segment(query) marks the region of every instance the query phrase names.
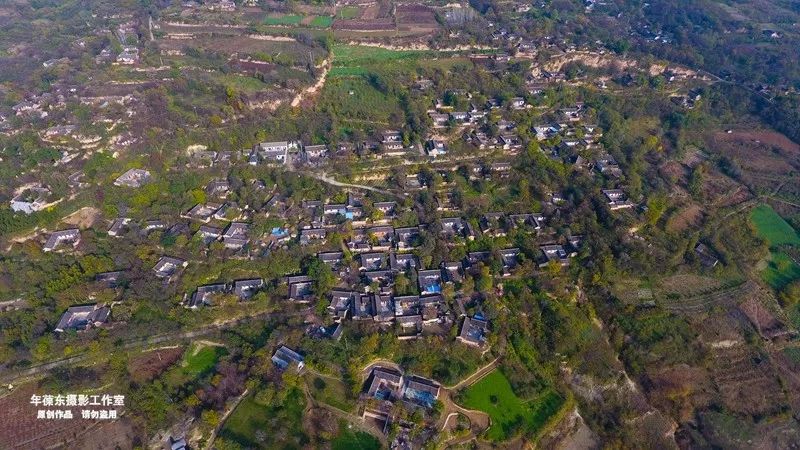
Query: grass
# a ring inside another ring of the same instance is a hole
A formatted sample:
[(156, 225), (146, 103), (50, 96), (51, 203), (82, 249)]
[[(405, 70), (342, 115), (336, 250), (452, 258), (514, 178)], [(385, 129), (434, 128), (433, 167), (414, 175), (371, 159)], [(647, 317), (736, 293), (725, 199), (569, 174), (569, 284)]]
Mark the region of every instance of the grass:
[(770, 252), (770, 260), (767, 266), (762, 273), (762, 278), (772, 287), (777, 290), (780, 290), (790, 283), (795, 280), (800, 279), (800, 267), (785, 252), (775, 251)]
[(227, 353), (226, 347), (218, 346), (208, 346), (199, 344), (195, 344), (186, 350), (180, 363), (167, 371), (163, 376), (165, 383), (169, 386), (176, 388), (182, 386), (200, 379), (212, 372), (220, 358)]
[(324, 403), (344, 411), (352, 411), (355, 407), (355, 403), (348, 395), (349, 388), (341, 381), (329, 378), (312, 375), (308, 377), (309, 390), (314, 399), (322, 403)]
[(198, 350), (190, 349), (182, 365), (185, 374), (193, 378), (201, 376), (213, 369), (219, 359), (226, 351), (224, 347), (218, 346), (204, 346)]
[(543, 427), (549, 418), (556, 414), (563, 403), (563, 398), (552, 389), (546, 389), (537, 398), (527, 402), (516, 396), (508, 380), (500, 370), (494, 370), (478, 382), (467, 389), (463, 395), (463, 403), (466, 408), (474, 409), (486, 412), (491, 418), (491, 425), (485, 436), (492, 441), (500, 441), (507, 440), (523, 430), (535, 433)]
[(333, 22), (333, 18), (329, 16), (315, 16), (309, 24), (311, 27), (318, 28), (330, 28)]
[[(300, 449), (307, 443), (308, 439), (302, 429), (302, 418), (305, 402), (302, 392), (298, 389), (294, 388), (286, 394), (285, 399), (280, 406), (266, 406), (256, 402), (252, 395), (244, 399), (231, 414), (220, 431), (219, 435), (223, 440), (232, 441), (245, 448), (263, 448)], [(264, 430), (263, 434), (256, 433)]]
[(800, 304), (796, 304), (787, 311), (788, 316), (790, 321), (795, 328), (800, 328)]
[(390, 96), (380, 91), (363, 77), (351, 78), (339, 77), (329, 80), (322, 91), (321, 102), (337, 112), (340, 117), (345, 117), (353, 121), (363, 121), (385, 123), (389, 121), (389, 117), (395, 115), (402, 118), (402, 110), (396, 97)]
[(231, 74), (226, 74), (218, 77), (219, 81), (227, 86), (230, 86), (235, 89), (247, 93), (253, 93), (265, 90), (271, 86), (254, 77)]
[(264, 19), (263, 22), (264, 25), (273, 25), (271, 26), (280, 25), (299, 25), (302, 20), (303, 20), (304, 16), (300, 15), (280, 15), (278, 16), (269, 16)]
[(795, 347), (791, 347), (783, 350), (784, 354), (786, 355), (789, 360), (796, 364), (800, 364), (800, 348)]
[(368, 63), (374, 63), (413, 58), (418, 58), (434, 52), (419, 50), (407, 50), (399, 51), (386, 49), (377, 47), (340, 44), (335, 44), (333, 48), (334, 59), (333, 64), (336, 66), (357, 66)]
[(360, 8), (351, 6), (346, 6), (338, 9), (337, 18), (346, 19), (353, 19), (359, 16), (361, 12)]
[(768, 242), (771, 247), (782, 245), (800, 245), (800, 235), (793, 229), (791, 225), (787, 222), (768, 205), (762, 204), (753, 209), (750, 216), (751, 221), (755, 227), (759, 235)]
[(368, 69), (361, 67), (334, 67), (328, 72), (328, 77), (332, 78), (335, 77), (344, 77), (365, 76), (371, 73)]
[(381, 447), (380, 441), (373, 436), (365, 432), (359, 431), (355, 432), (347, 428), (344, 423), (341, 423), (339, 433), (331, 443), (332, 450), (379, 450)]
[(767, 266), (762, 272), (763, 279), (772, 287), (777, 290), (783, 289), (788, 284), (795, 280), (800, 279), (800, 266), (792, 260), (788, 254), (777, 247), (787, 245), (800, 246), (800, 237), (794, 228), (779, 215), (768, 205), (762, 204), (752, 210), (750, 219), (760, 237), (767, 241), (770, 246), (770, 260)]

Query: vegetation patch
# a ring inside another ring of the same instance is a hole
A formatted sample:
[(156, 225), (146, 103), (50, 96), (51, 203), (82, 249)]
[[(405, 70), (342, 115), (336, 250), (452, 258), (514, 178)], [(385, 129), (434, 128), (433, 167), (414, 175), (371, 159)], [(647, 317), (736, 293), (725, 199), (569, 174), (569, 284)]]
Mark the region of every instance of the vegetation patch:
[(292, 449), (302, 448), (307, 442), (308, 438), (302, 429), (302, 417), (305, 404), (302, 391), (296, 387), (276, 394), (280, 399), (276, 398), (267, 405), (260, 403), (257, 399), (259, 395), (249, 396), (241, 402), (226, 421), (219, 434), (222, 441), (231, 441), (245, 448), (256, 448), (269, 449), (273, 448)]
[(797, 304), (790, 307), (787, 312), (789, 319), (795, 328), (800, 328), (800, 304)]
[(762, 204), (752, 210), (750, 217), (751, 221), (755, 227), (760, 237), (766, 240), (771, 247), (782, 245), (800, 245), (800, 237), (794, 228), (779, 215), (768, 205)]
[(346, 6), (339, 9), (337, 13), (337, 17), (343, 19), (353, 19), (359, 16), (361, 11), (360, 8), (352, 6)]
[(770, 246), (770, 259), (762, 274), (763, 279), (772, 287), (777, 290), (781, 290), (793, 281), (800, 279), (800, 266), (793, 260), (789, 254), (781, 249), (790, 246), (800, 246), (800, 237), (794, 228), (769, 206), (762, 204), (751, 211), (750, 219), (760, 237), (767, 241)]
[(334, 67), (329, 71), (328, 76), (329, 78), (340, 77), (355, 77), (366, 76), (371, 72), (367, 69), (362, 67)]
[(379, 450), (381, 447), (380, 441), (368, 433), (360, 431), (353, 431), (342, 424), (339, 434), (336, 437), (331, 443), (331, 448), (334, 450)]
[(329, 28), (333, 22), (333, 18), (329, 16), (316, 16), (310, 21), (309, 26), (317, 28)]
[(777, 290), (781, 290), (794, 280), (800, 279), (800, 265), (794, 262), (787, 253), (773, 250), (770, 254), (770, 260), (762, 273), (762, 277), (770, 286)]
[(800, 348), (795, 347), (791, 347), (783, 350), (784, 354), (786, 355), (789, 360), (796, 364), (800, 364)]
[(344, 383), (338, 380), (330, 378), (313, 375), (308, 378), (309, 391), (316, 400), (342, 410), (349, 411), (353, 409), (355, 405), (355, 401), (348, 396), (349, 389)]
[(276, 16), (269, 16), (264, 19), (263, 22), (264, 25), (290, 25), (294, 26), (299, 25), (302, 20), (303, 20), (304, 16), (300, 15), (280, 15)]
[(352, 121), (363, 121), (380, 124), (388, 124), (390, 116), (402, 117), (402, 112), (396, 98), (388, 95), (381, 90), (380, 82), (360, 78), (336, 78), (327, 83), (323, 91), (322, 103), (331, 110), (337, 112), (340, 117), (345, 117)]
[(203, 346), (201, 347), (196, 347), (186, 355), (182, 364), (184, 374), (192, 378), (198, 377), (207, 373), (213, 369), (220, 357), (227, 353), (226, 348), (219, 346)]
[(521, 431), (534, 433), (541, 429), (550, 417), (557, 413), (564, 400), (558, 393), (551, 389), (546, 389), (535, 398), (527, 402), (521, 399), (515, 394), (509, 381), (501, 371), (495, 370), (467, 389), (461, 396), (464, 407), (485, 412), (491, 417), (491, 426), (486, 432), (486, 437), (493, 441), (501, 441), (509, 439)]
[(392, 50), (379, 47), (338, 44), (333, 46), (334, 62), (334, 66), (357, 66), (370, 63), (377, 63), (395, 60), (418, 58), (435, 52), (416, 50)]

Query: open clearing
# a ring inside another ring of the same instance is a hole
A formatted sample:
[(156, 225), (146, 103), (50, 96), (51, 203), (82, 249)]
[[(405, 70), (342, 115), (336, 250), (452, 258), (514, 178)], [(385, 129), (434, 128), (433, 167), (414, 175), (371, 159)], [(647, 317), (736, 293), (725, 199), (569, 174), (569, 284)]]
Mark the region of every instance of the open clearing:
[(212, 345), (195, 344), (194, 346), (186, 350), (180, 363), (180, 367), (176, 367), (166, 373), (166, 378), (168, 383), (173, 386), (178, 386), (188, 381), (203, 377), (212, 371), (216, 365), (220, 357), (228, 352), (224, 347)]
[[(80, 414), (77, 408), (70, 408), (75, 418), (70, 420), (45, 420), (37, 419), (37, 407), (29, 403), (33, 394), (41, 395), (49, 392), (33, 383), (18, 387), (11, 393), (0, 398), (0, 449), (16, 449), (75, 448), (71, 444), (81, 444), (80, 448), (130, 448), (134, 434), (130, 424), (126, 419), (111, 421), (84, 420), (80, 418)], [(102, 436), (102, 443), (98, 441), (97, 436)], [(81, 392), (75, 389), (75, 393)]]
[(381, 443), (373, 436), (368, 433), (361, 431), (353, 431), (345, 426), (341, 426), (339, 434), (331, 443), (331, 448), (334, 450), (379, 450), (381, 447)]
[(371, 63), (375, 63), (421, 57), (435, 52), (420, 50), (393, 50), (372, 46), (366, 46), (338, 44), (333, 46), (333, 52), (334, 58), (333, 65), (336, 67), (351, 67)]
[[(278, 448), (292, 449), (301, 448), (308, 443), (308, 438), (302, 430), (302, 419), (305, 402), (302, 391), (296, 388), (288, 392), (281, 406), (266, 406), (257, 402), (254, 395), (246, 397), (236, 408), (226, 421), (219, 434), (221, 438), (235, 442), (245, 448), (261, 448), (265, 449)], [(265, 430), (272, 430), (262, 435), (257, 432)]]
[(734, 158), (742, 165), (743, 169), (755, 172), (774, 173), (786, 173), (788, 161), (797, 161), (800, 156), (800, 145), (790, 140), (783, 134), (767, 130), (758, 130), (756, 131), (734, 131), (730, 133), (717, 132), (713, 135), (709, 143), (722, 154)]
[(500, 370), (494, 370), (464, 392), (464, 407), (485, 412), (491, 417), (491, 425), (485, 434), (488, 439), (494, 441), (502, 441), (510, 438), (523, 429), (535, 432), (542, 428), (549, 418), (556, 413), (563, 403), (563, 399), (553, 390), (547, 389), (536, 398), (527, 402), (516, 396), (508, 380)]
[(769, 206), (762, 204), (753, 209), (750, 218), (760, 236), (768, 242), (770, 246), (777, 246), (786, 244), (791, 245), (800, 245), (800, 237), (796, 231), (780, 216)]
[(308, 376), (309, 391), (315, 400), (345, 411), (350, 411), (354, 409), (355, 403), (352, 399), (348, 398), (348, 387), (341, 381), (337, 379), (314, 375)]
[(760, 237), (767, 241), (770, 246), (770, 255), (769, 260), (762, 272), (762, 277), (769, 285), (778, 290), (782, 289), (788, 284), (795, 280), (800, 279), (800, 266), (791, 258), (789, 254), (779, 247), (784, 246), (800, 246), (800, 237), (793, 227), (788, 223), (769, 206), (762, 204), (753, 209), (750, 219)]
[(300, 15), (273, 15), (265, 18), (262, 22), (266, 25), (299, 25), (304, 17)]

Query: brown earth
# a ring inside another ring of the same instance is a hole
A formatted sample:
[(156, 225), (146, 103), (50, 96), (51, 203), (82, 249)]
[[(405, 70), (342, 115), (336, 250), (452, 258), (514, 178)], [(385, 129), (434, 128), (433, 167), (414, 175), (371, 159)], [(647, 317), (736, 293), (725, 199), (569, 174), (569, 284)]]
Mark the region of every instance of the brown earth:
[(695, 228), (699, 226), (704, 216), (703, 209), (700, 205), (693, 203), (681, 208), (672, 215), (667, 222), (666, 229), (671, 232), (680, 232), (685, 230), (688, 228)]
[(718, 132), (710, 136), (706, 140), (709, 146), (722, 154), (735, 159), (745, 171), (767, 174), (784, 174), (793, 167), (800, 168), (800, 145), (792, 141), (782, 134), (777, 132), (765, 130), (756, 130), (754, 131), (734, 131), (730, 133)]
[(75, 419), (53, 420), (37, 419), (37, 409), (49, 409), (30, 404), (31, 395), (56, 394), (51, 392), (45, 392), (33, 382), (15, 389), (12, 393), (0, 398), (0, 448), (20, 450), (51, 448), (70, 448), (93, 449), (110, 448), (131, 449), (134, 434), (131, 426), (125, 418), (114, 421), (86, 420), (80, 418), (80, 409), (76, 407), (68, 408), (48, 407), (52, 409), (71, 409)]
[(438, 23), (436, 19), (434, 10), (427, 6), (420, 4), (407, 4), (396, 6), (395, 16), (399, 27), (410, 27), (426, 29), (438, 28)]
[(84, 207), (61, 219), (64, 223), (70, 225), (83, 229), (89, 228), (91, 227), (102, 218), (102, 213), (99, 209), (91, 207)]
[(163, 372), (170, 366), (180, 359), (184, 351), (184, 347), (168, 348), (156, 349), (142, 354), (130, 361), (128, 366), (128, 370), (132, 381), (140, 384), (151, 380)]

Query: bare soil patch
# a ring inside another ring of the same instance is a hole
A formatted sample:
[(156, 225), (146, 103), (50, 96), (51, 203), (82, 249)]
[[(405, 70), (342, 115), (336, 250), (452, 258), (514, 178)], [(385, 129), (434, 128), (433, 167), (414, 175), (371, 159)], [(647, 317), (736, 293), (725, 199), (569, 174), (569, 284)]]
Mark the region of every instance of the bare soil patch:
[(714, 385), (706, 369), (683, 364), (678, 366), (666, 367), (647, 374), (643, 384), (648, 391), (650, 400), (656, 408), (668, 412), (680, 422), (691, 420), (696, 409), (707, 407), (714, 398)]
[(396, 6), (395, 16), (399, 27), (404, 27), (422, 29), (433, 29), (438, 27), (438, 23), (436, 19), (434, 10), (426, 5), (418, 4), (406, 4)]
[(759, 130), (755, 131), (734, 131), (730, 133), (717, 132), (706, 139), (710, 147), (715, 149), (722, 154), (735, 159), (745, 171), (777, 175), (784, 174), (792, 168), (797, 169), (800, 165), (800, 145), (790, 140), (783, 134), (766, 130)]
[(29, 404), (32, 394), (58, 394), (40, 390), (34, 382), (20, 387), (10, 394), (0, 398), (0, 448), (29, 450), (48, 448), (74, 448), (91, 449), (110, 448), (131, 449), (134, 435), (132, 428), (125, 418), (114, 421), (84, 420), (80, 418), (79, 408), (71, 408), (74, 418), (70, 420), (49, 420), (37, 419), (37, 411), (40, 407)]
[(704, 216), (702, 207), (698, 204), (692, 203), (676, 211), (669, 219), (666, 225), (667, 230), (673, 232), (681, 232), (691, 227), (692, 228), (699, 226)]
[(102, 218), (102, 213), (99, 209), (92, 207), (84, 207), (61, 219), (64, 223), (70, 225), (83, 229), (90, 228)]
[(775, 374), (775, 368), (766, 356), (754, 351), (746, 346), (742, 345), (728, 348), (715, 349), (713, 354), (712, 377), (718, 388), (722, 402), (728, 409), (737, 413), (754, 416), (768, 416), (778, 413), (787, 403), (780, 381)]
[(173, 348), (166, 348), (153, 350), (142, 354), (130, 361), (128, 369), (132, 381), (140, 384), (152, 380), (181, 358), (184, 351), (184, 347), (177, 347)]

